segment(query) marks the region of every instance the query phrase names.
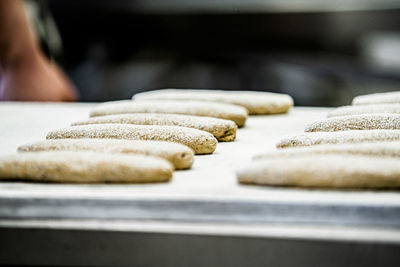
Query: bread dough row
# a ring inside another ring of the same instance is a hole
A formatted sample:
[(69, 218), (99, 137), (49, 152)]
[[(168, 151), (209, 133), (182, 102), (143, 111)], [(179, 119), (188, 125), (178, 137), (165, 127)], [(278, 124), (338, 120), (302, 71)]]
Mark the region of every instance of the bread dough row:
[[(316, 146), (316, 142), (308, 142), (307, 146), (295, 147), (290, 147), (267, 153), (256, 155), (251, 163), (237, 172), (239, 182), (247, 184), (257, 184), (281, 186), (316, 187), (325, 188), (351, 188), (355, 189), (368, 188), (381, 188), (383, 189), (400, 187), (400, 140), (395, 142), (357, 143), (353, 143), (354, 139), (347, 139), (349, 143), (320, 144)], [(336, 134), (336, 132), (327, 134)]]
[(56, 139), (42, 141), (24, 145), (18, 148), (18, 154), (0, 157), (0, 180), (30, 180), (44, 182), (89, 183), (111, 182), (120, 183), (165, 182), (170, 180), (174, 169), (189, 169), (194, 161), (194, 152), (186, 146), (177, 143), (158, 141), (140, 141), (105, 139)]
[(236, 173), (241, 183), (247, 183), (284, 186), (341, 188), (400, 188), (400, 92), (392, 92), (390, 93), (367, 95), (354, 98), (352, 106), (339, 107), (328, 114), (328, 119), (315, 122), (307, 126), (304, 133), (295, 135), (282, 139), (277, 145), (277, 151), (256, 155), (252, 163)]
[(396, 91), (394, 92), (380, 93), (358, 96), (353, 99), (351, 106), (346, 106), (340, 107), (334, 110), (328, 114), (328, 117), (355, 115), (375, 113), (387, 113), (400, 114), (400, 91)]
[[(251, 114), (267, 114), (287, 112), (294, 103), (288, 95), (259, 92), (230, 92), (202, 90), (197, 93), (186, 91), (184, 96), (154, 98), (156, 92), (152, 92), (148, 100), (145, 94), (141, 94), (140, 100), (116, 101), (100, 104), (91, 111), (89, 119), (73, 123), (72, 127), (52, 131), (47, 136), (47, 140), (21, 146), (18, 150), (20, 154), (0, 158), (0, 179), (23, 179), (28, 178), (39, 181), (62, 182), (150, 182), (167, 181), (171, 178), (173, 169), (187, 169), (193, 164), (193, 154), (209, 154), (214, 152), (218, 141), (235, 141), (237, 127), (245, 125), (249, 109)], [(129, 159), (137, 161), (133, 164)], [(158, 92), (164, 94), (166, 91)]]

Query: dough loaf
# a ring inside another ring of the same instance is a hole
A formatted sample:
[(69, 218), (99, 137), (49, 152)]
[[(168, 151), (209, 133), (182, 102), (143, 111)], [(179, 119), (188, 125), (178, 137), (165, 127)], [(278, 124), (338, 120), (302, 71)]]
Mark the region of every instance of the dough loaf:
[(133, 113), (154, 113), (177, 114), (212, 117), (217, 118), (231, 120), (235, 122), (239, 127), (244, 125), (247, 118), (248, 113), (246, 109), (240, 106), (230, 104), (200, 101), (164, 101), (160, 100), (148, 101), (141, 101), (123, 100), (121, 101), (117, 101), (107, 102), (100, 104), (93, 109), (90, 114), (91, 117), (109, 115)]
[(400, 130), (400, 114), (382, 114), (370, 114), (356, 115), (336, 117), (326, 119), (321, 121), (315, 122), (310, 125), (306, 127), (305, 132), (315, 132), (322, 131), (331, 132), (336, 131), (359, 130), (371, 130), (375, 129)]
[(328, 117), (335, 117), (342, 116), (355, 115), (368, 114), (381, 113), (400, 114), (400, 104), (379, 104), (375, 105), (369, 105), (349, 106), (345, 106), (339, 107), (328, 113)]
[(287, 157), (292, 157), (314, 155), (335, 154), (339, 154), (362, 155), (366, 155), (386, 157), (400, 157), (400, 141), (390, 141), (386, 142), (363, 143), (345, 144), (330, 144), (300, 147), (288, 148), (264, 153), (254, 156), (253, 160), (267, 159)]
[(305, 155), (300, 157), (286, 157), (270, 159), (257, 160), (237, 172), (238, 179), (241, 183), (260, 184), (278, 186), (317, 187), (328, 188), (400, 188), (400, 159), (370, 156), (352, 155)]
[(251, 115), (258, 114), (268, 114), (285, 113), (293, 106), (294, 100), (288, 95), (268, 92), (250, 91), (222, 90), (174, 89), (164, 89), (162, 90), (157, 90), (140, 93), (133, 96), (133, 99), (138, 100), (182, 100), (184, 101), (189, 100), (210, 101), (222, 103), (228, 103), (242, 106), (246, 108)]
[(74, 123), (72, 125), (102, 124), (107, 123), (133, 124), (138, 125), (156, 125), (179, 126), (193, 128), (211, 133), (220, 141), (234, 141), (236, 137), (236, 132), (237, 126), (233, 121), (209, 117), (195, 116), (190, 115), (168, 114), (146, 113), (135, 113), (131, 114), (123, 114), (103, 116), (94, 117), (87, 120)]
[(354, 143), (372, 142), (387, 141), (400, 141), (400, 130), (352, 130), (348, 131), (328, 132), (317, 132), (305, 133), (296, 135), (283, 139), (277, 144), (277, 148), (282, 148), (304, 146), (309, 146), (323, 144), (331, 144)]
[(194, 150), (195, 154), (209, 154), (214, 152), (216, 148), (217, 142), (216, 138), (211, 134), (207, 132), (191, 128), (174, 126), (139, 125), (119, 124), (93, 124), (91, 125), (86, 125), (74, 126), (67, 128), (53, 131), (47, 134), (47, 139), (83, 138), (108, 138), (117, 139), (140, 140), (147, 140), (166, 141), (184, 144)]
[(55, 151), (51, 152), (35, 152), (19, 153), (12, 155), (0, 156), (0, 180), (28, 180), (40, 182), (79, 183), (134, 183), (157, 182), (165, 182), (171, 179), (173, 171), (172, 165), (167, 161), (161, 158), (141, 155), (133, 155), (113, 154), (94, 152), (88, 152)]
[(175, 169), (186, 169), (190, 168), (194, 160), (194, 154), (193, 150), (182, 144), (163, 141), (121, 140), (123, 139), (56, 139), (52, 140), (50, 139), (20, 146), (17, 151), (21, 152), (58, 151), (89, 151), (105, 153), (141, 154), (164, 158), (174, 165)]
[(393, 92), (379, 93), (364, 95), (358, 96), (353, 99), (352, 104), (353, 105), (363, 105), (378, 104), (382, 104), (395, 103), (400, 104), (400, 91), (395, 91)]

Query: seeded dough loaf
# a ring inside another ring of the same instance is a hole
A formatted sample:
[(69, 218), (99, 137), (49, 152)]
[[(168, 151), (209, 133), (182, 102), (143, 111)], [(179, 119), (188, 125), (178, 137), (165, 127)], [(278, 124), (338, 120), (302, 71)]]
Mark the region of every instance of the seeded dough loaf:
[(394, 104), (395, 103), (400, 104), (400, 91), (395, 91), (393, 92), (379, 93), (364, 95), (358, 96), (353, 99), (352, 104), (353, 105), (361, 105), (380, 104), (386, 104), (390, 103)]
[(174, 126), (139, 125), (117, 124), (93, 124), (91, 125), (86, 125), (74, 126), (67, 128), (56, 130), (49, 133), (48, 132), (47, 139), (83, 138), (108, 138), (117, 139), (140, 140), (147, 140), (166, 141), (184, 144), (194, 150), (195, 154), (209, 154), (215, 152), (217, 141), (213, 135), (207, 132), (191, 128)]
[(328, 113), (327, 117), (336, 117), (340, 116), (357, 115), (368, 114), (381, 113), (400, 114), (400, 104), (378, 104), (374, 105), (369, 105), (349, 106), (345, 106), (339, 107)]
[(334, 154), (355, 155), (365, 155), (387, 157), (396, 157), (400, 158), (400, 141), (390, 141), (386, 142), (363, 143), (345, 144), (332, 144), (318, 145), (302, 147), (296, 147), (277, 150), (256, 155), (253, 158), (253, 160), (270, 159), (274, 158), (291, 157), (314, 155)]
[(122, 140), (120, 139), (56, 139), (52, 140), (50, 139), (20, 146), (17, 151), (21, 152), (58, 151), (87, 151), (107, 153), (137, 154), (148, 155), (163, 158), (173, 164), (176, 169), (186, 169), (190, 168), (194, 160), (194, 154), (193, 150), (182, 144), (163, 141)]
[(140, 93), (133, 96), (133, 100), (181, 100), (185, 101), (187, 100), (210, 101), (222, 103), (228, 103), (242, 106), (246, 108), (251, 115), (260, 114), (267, 114), (286, 113), (293, 105), (294, 101), (289, 95), (269, 92), (249, 91), (219, 90), (209, 90), (187, 89), (164, 89), (162, 90), (156, 90)]
[(330, 188), (396, 188), (400, 187), (400, 159), (370, 156), (352, 155), (305, 155), (300, 157), (286, 157), (270, 159), (257, 160), (237, 172), (239, 182), (244, 183), (280, 186), (315, 187)]
[(315, 122), (306, 127), (305, 132), (316, 132), (321, 131), (330, 132), (337, 131), (360, 130), (372, 130), (377, 129), (396, 130), (400, 130), (400, 114), (370, 114), (356, 115), (336, 117), (330, 118), (320, 121)]
[(90, 114), (91, 117), (120, 114), (135, 113), (154, 113), (177, 114), (212, 117), (217, 118), (231, 120), (235, 122), (239, 127), (244, 125), (247, 118), (248, 113), (246, 109), (240, 106), (230, 104), (200, 101), (164, 101), (160, 100), (148, 101), (141, 101), (124, 100), (120, 101), (113, 101), (100, 104), (93, 109)]
[(237, 125), (233, 121), (209, 117), (187, 115), (173, 114), (142, 113), (134, 113), (132, 114), (119, 114), (115, 115), (101, 116), (90, 118), (84, 121), (77, 122), (72, 124), (73, 125), (101, 124), (108, 123), (131, 124), (138, 125), (156, 125), (179, 126), (193, 128), (211, 133), (220, 141), (235, 141)]
[(277, 148), (282, 148), (304, 146), (309, 146), (323, 144), (331, 144), (354, 143), (372, 142), (387, 141), (400, 141), (400, 130), (352, 130), (348, 131), (328, 132), (313, 132), (300, 134), (289, 137), (283, 139), (277, 144)]
[(51, 152), (35, 152), (19, 153), (12, 155), (0, 156), (0, 180), (28, 180), (40, 182), (75, 183), (130, 183), (165, 182), (171, 179), (173, 171), (172, 165), (167, 161), (161, 158), (141, 155), (130, 155), (89, 152), (53, 151)]

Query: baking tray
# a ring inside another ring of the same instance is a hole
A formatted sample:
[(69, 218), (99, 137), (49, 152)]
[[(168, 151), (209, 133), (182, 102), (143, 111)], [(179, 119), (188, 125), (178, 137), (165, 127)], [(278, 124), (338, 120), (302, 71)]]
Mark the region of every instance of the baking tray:
[[(329, 108), (294, 108), (289, 114), (250, 117), (245, 127), (238, 130), (237, 141), (228, 143), (219, 143), (216, 152), (211, 155), (196, 156), (192, 170), (176, 171), (171, 182), (158, 184), (61, 184), (18, 182), (0, 182), (0, 264), (55, 266), (276, 266), (399, 266), (400, 228), (400, 193), (396, 191), (350, 190), (330, 190), (241, 185), (236, 181), (235, 170), (247, 163), (254, 154), (274, 150), (276, 142), (283, 136), (302, 132), (306, 124), (325, 117)], [(48, 131), (69, 126), (71, 122), (84, 119), (94, 104), (10, 103), (2, 102), (0, 106), (0, 154), (14, 153), (19, 145), (44, 139)]]
[[(244, 223), (278, 223), (348, 225), (396, 228), (400, 227), (400, 193), (396, 191), (348, 190), (328, 190), (242, 185), (237, 182), (234, 171), (249, 162), (252, 156), (261, 152), (274, 150), (279, 139), (288, 135), (302, 132), (307, 124), (325, 117), (329, 109), (325, 108), (294, 108), (289, 114), (266, 116), (250, 116), (245, 127), (238, 129), (236, 142), (219, 143), (215, 154), (196, 156), (192, 170), (176, 171), (171, 182), (160, 184), (103, 184), (99, 185), (47, 184), (20, 182), (0, 182), (0, 219), (103, 219), (180, 221)], [(17, 146), (25, 143), (44, 139), (48, 131), (69, 126), (71, 122), (86, 118), (93, 104), (46, 104), (24, 103), (1, 103), (0, 108), (0, 133), (1, 143), (0, 150), (2, 154), (14, 153)]]

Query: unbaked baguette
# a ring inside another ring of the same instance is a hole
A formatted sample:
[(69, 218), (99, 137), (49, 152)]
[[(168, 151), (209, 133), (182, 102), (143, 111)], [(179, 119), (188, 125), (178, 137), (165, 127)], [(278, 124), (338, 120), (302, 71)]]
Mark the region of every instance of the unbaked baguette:
[(56, 130), (49, 133), (48, 132), (47, 139), (83, 138), (110, 138), (117, 139), (140, 140), (149, 140), (166, 141), (184, 144), (194, 150), (195, 154), (208, 154), (213, 153), (216, 148), (217, 142), (216, 138), (211, 134), (207, 132), (191, 128), (174, 126), (139, 125), (119, 124), (93, 124), (91, 125), (86, 125), (74, 126), (67, 128)]
[(210, 90), (188, 89), (165, 89), (161, 90), (156, 90), (140, 93), (133, 96), (133, 99), (138, 100), (181, 100), (185, 101), (189, 100), (212, 101), (222, 103), (227, 103), (239, 105), (245, 107), (251, 115), (258, 114), (267, 114), (286, 113), (293, 105), (294, 101), (289, 95), (269, 92), (249, 91), (223, 90)]
[(141, 101), (123, 100), (121, 101), (117, 101), (107, 102), (100, 104), (93, 109), (90, 114), (91, 117), (109, 115), (133, 113), (153, 113), (176, 114), (190, 115), (211, 117), (230, 120), (234, 121), (239, 127), (244, 125), (247, 118), (248, 113), (246, 109), (240, 106), (230, 104), (200, 101), (161, 101), (156, 100), (152, 101)]
[(354, 143), (372, 142), (387, 141), (400, 141), (400, 130), (352, 130), (348, 131), (328, 132), (313, 132), (300, 134), (289, 137), (283, 139), (277, 144), (277, 148), (283, 148), (303, 146), (309, 146), (323, 144), (331, 144)]
[(371, 156), (349, 155), (305, 155), (300, 157), (286, 157), (270, 159), (257, 160), (237, 172), (239, 182), (244, 183), (280, 186), (315, 187), (330, 188), (400, 188), (400, 159)]
[(393, 92), (379, 93), (364, 95), (358, 96), (353, 99), (352, 104), (353, 105), (363, 105), (378, 104), (382, 104), (395, 103), (400, 104), (400, 91), (395, 91)]
[(360, 130), (375, 130), (373, 129), (400, 130), (400, 114), (391, 114), (379, 113), (377, 114), (367, 114), (335, 117), (315, 122), (306, 127), (305, 132), (316, 132), (321, 131), (330, 132), (337, 131)]
[(339, 107), (328, 113), (327, 117), (335, 117), (342, 116), (355, 115), (370, 114), (379, 113), (400, 114), (400, 104), (376, 104), (372, 105), (368, 105), (350, 106), (345, 106)]
[(122, 140), (120, 139), (92, 139), (62, 139), (46, 140), (20, 146), (17, 152), (28, 152), (51, 151), (87, 151), (107, 153), (137, 154), (148, 155), (163, 158), (172, 163), (176, 169), (186, 169), (190, 168), (194, 160), (194, 154), (193, 150), (182, 144), (163, 141)]
[(95, 117), (82, 121), (71, 124), (74, 125), (101, 124), (108, 123), (129, 124), (140, 125), (154, 125), (179, 126), (193, 128), (211, 133), (220, 141), (234, 141), (236, 137), (236, 132), (237, 126), (233, 121), (209, 117), (187, 115), (175, 114), (140, 113), (135, 113), (131, 114), (121, 114)]
[(27, 180), (39, 182), (78, 183), (133, 183), (156, 182), (165, 182), (171, 179), (173, 171), (172, 165), (167, 161), (161, 158), (141, 155), (130, 155), (89, 152), (54, 151), (50, 152), (35, 152), (19, 153), (11, 155), (0, 156), (0, 180)]
[(347, 155), (368, 155), (373, 156), (392, 157), (396, 157), (400, 158), (400, 141), (389, 141), (385, 142), (364, 143), (344, 144), (327, 144), (302, 147), (295, 147), (291, 148), (281, 149), (274, 151), (267, 152), (253, 156), (253, 160), (270, 159), (274, 158), (291, 157), (299, 157), (311, 155), (339, 154)]

